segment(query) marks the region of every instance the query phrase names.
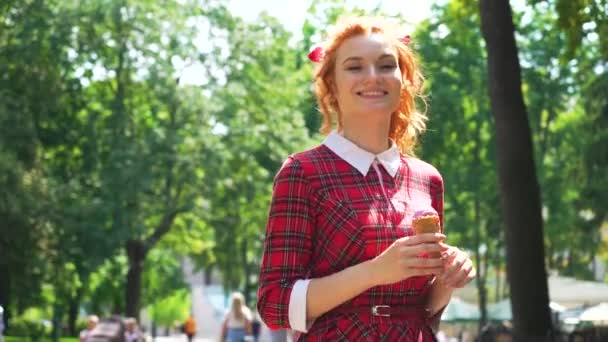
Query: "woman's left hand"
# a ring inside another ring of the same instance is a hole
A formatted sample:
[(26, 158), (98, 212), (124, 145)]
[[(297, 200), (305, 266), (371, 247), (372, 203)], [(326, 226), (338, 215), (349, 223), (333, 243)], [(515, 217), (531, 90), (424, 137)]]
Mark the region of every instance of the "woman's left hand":
[(472, 261), (466, 253), (455, 247), (450, 246), (446, 251), (442, 252), (442, 256), (444, 259), (444, 273), (438, 276), (438, 279), (444, 286), (454, 288), (462, 288), (473, 280), (477, 274)]

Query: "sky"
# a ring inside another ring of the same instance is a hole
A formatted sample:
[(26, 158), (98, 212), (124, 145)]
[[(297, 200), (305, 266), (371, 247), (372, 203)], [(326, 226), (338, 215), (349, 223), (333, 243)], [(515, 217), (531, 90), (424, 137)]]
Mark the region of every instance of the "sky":
[[(244, 18), (246, 21), (253, 21), (261, 11), (267, 11), (270, 15), (279, 19), (287, 29), (293, 32), (298, 32), (304, 21), (306, 12), (312, 1), (313, 0), (259, 0), (255, 1), (249, 0), (229, 0), (229, 7), (232, 13)], [(426, 0), (346, 0), (347, 7), (357, 7), (365, 9), (372, 9), (379, 3), (382, 10), (388, 13), (400, 13), (406, 21), (414, 24), (426, 18), (430, 15), (430, 7), (436, 1)]]

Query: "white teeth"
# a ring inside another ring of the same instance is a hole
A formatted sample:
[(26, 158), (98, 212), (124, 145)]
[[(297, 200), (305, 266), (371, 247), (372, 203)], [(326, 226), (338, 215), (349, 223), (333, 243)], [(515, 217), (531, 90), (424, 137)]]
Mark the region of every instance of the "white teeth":
[(364, 92), (360, 92), (359, 94), (365, 96), (380, 96), (385, 95), (385, 92), (381, 91), (368, 91)]

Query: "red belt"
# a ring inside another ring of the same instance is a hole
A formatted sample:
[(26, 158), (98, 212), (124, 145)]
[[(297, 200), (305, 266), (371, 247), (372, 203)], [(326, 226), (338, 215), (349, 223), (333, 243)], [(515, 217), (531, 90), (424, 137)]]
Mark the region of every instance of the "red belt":
[(386, 317), (390, 318), (426, 321), (430, 316), (430, 310), (422, 305), (402, 305), (398, 306), (380, 305), (375, 305), (371, 306), (364, 306), (344, 307), (335, 309), (334, 312), (340, 314), (348, 314), (352, 313), (380, 317)]

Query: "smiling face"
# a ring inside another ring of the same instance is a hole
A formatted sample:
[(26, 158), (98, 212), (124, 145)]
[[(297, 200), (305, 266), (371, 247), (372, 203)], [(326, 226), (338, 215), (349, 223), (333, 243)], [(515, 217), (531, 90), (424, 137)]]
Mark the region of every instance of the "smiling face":
[(377, 33), (354, 36), (344, 41), (336, 51), (335, 78), (335, 94), (344, 125), (348, 125), (357, 122), (361, 124), (373, 124), (380, 121), (385, 122), (390, 122), (391, 114), (398, 109), (402, 84), (402, 77), (397, 58), (397, 51), (384, 35)]

